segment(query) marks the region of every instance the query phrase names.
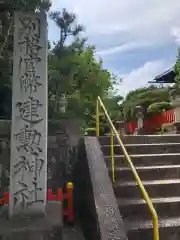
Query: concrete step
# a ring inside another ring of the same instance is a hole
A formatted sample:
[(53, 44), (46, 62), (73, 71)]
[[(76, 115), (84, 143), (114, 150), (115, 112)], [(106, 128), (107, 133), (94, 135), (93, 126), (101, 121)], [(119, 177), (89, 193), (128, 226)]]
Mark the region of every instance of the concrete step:
[[(180, 177), (180, 165), (163, 165), (159, 166), (137, 166), (136, 169), (138, 173), (141, 180), (152, 180), (171, 179), (176, 179)], [(126, 167), (116, 167), (115, 170), (115, 177), (119, 182), (119, 180), (126, 181), (134, 181), (134, 176), (131, 169)], [(109, 169), (110, 176), (112, 176), (112, 170), (110, 166)]]
[[(180, 143), (180, 135), (176, 134), (177, 135), (140, 135), (136, 136), (130, 135), (121, 136), (121, 138), (124, 144), (142, 144), (147, 143), (145, 144), (158, 143), (170, 143), (168, 142), (176, 143)], [(99, 140), (102, 145), (109, 145), (110, 141), (110, 137), (108, 136), (101, 136), (100, 135)], [(117, 142), (116, 140), (116, 136), (115, 139), (116, 143)]]
[[(139, 219), (143, 219), (147, 220), (148, 219), (152, 219), (152, 216), (149, 210), (146, 202), (142, 199), (117, 199), (120, 211), (124, 219), (129, 218), (127, 219), (132, 219), (135, 217)], [(180, 197), (169, 197), (167, 198), (153, 198), (151, 199), (157, 212), (159, 218), (160, 217), (179, 217), (180, 215)]]
[[(153, 240), (153, 230), (152, 221), (150, 220), (145, 220), (147, 221), (142, 220), (138, 220), (132, 221), (126, 220), (125, 223), (126, 228), (128, 232), (128, 240)], [(165, 218), (159, 219), (159, 226), (160, 240), (179, 240), (180, 238), (180, 219), (179, 217), (177, 218)]]
[[(180, 196), (180, 179), (169, 179), (165, 180), (159, 180), (143, 181), (143, 184), (146, 190), (151, 198), (165, 197), (170, 196), (168, 197), (173, 197)], [(135, 181), (131, 182), (122, 182), (122, 180), (118, 181), (114, 184), (114, 191), (116, 195), (117, 198), (141, 198), (142, 196), (141, 192), (139, 188), (139, 187)]]
[[(166, 165), (179, 165), (180, 163), (180, 153), (163, 153), (159, 154), (146, 154), (130, 155), (131, 159), (135, 166), (140, 166), (161, 165), (165, 164)], [(115, 166), (121, 166), (119, 167), (126, 166), (127, 166), (127, 162), (124, 156), (125, 155), (115, 155)], [(109, 156), (104, 156), (107, 166), (111, 167), (111, 157)]]
[[(180, 153), (180, 143), (164, 143), (160, 144), (154, 143), (156, 144), (126, 144), (125, 147), (129, 155), (130, 154), (146, 154), (151, 153), (151, 154), (170, 153)], [(110, 150), (111, 152), (110, 145), (102, 145), (102, 150), (105, 156), (110, 156)], [(115, 145), (114, 147), (114, 151), (116, 155), (119, 155), (123, 153), (121, 148), (119, 145)]]

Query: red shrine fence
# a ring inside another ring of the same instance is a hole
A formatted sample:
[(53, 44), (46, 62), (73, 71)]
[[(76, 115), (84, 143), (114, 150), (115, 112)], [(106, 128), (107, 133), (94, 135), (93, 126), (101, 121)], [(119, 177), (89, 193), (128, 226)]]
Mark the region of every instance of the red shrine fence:
[[(167, 110), (169, 111), (159, 113), (151, 117), (153, 118), (149, 119), (144, 119), (143, 122), (144, 129), (148, 132), (149, 132), (156, 129), (161, 127), (163, 124), (176, 122), (175, 121), (175, 113), (174, 109), (170, 109), (172, 110)], [(133, 121), (133, 122), (126, 123), (126, 128), (130, 134), (134, 133), (137, 127), (137, 121)]]

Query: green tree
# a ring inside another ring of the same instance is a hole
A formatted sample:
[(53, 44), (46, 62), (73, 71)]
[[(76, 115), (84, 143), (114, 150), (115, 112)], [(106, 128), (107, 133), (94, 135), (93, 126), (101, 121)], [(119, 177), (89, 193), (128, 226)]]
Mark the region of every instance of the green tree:
[(180, 47), (178, 50), (178, 54), (176, 63), (174, 67), (175, 75), (176, 73), (175, 82), (175, 87), (176, 87), (180, 88)]
[(83, 31), (84, 29), (82, 25), (78, 24), (76, 24), (76, 15), (72, 13), (70, 13), (65, 9), (63, 9), (62, 12), (58, 11), (54, 12), (50, 12), (50, 16), (55, 22), (59, 28), (60, 30), (60, 38), (58, 43), (55, 49), (54, 48), (54, 52), (55, 50), (57, 55), (60, 55), (63, 47), (68, 37), (71, 36), (75, 37), (79, 35), (79, 33)]
[(164, 101), (160, 102), (152, 103), (151, 106), (150, 104), (147, 110), (147, 112), (152, 114), (164, 111), (166, 111), (172, 108), (171, 102), (167, 102)]
[[(83, 31), (82, 25), (76, 24), (76, 17), (73, 13), (69, 13), (66, 9), (63, 9), (62, 12), (50, 12), (49, 16), (53, 19), (59, 28), (60, 33), (59, 34), (59, 41), (55, 45), (49, 55), (49, 117), (57, 117), (59, 113), (59, 103), (64, 95), (67, 100), (68, 94), (72, 85), (73, 75), (75, 74), (77, 59), (76, 57), (77, 53), (81, 51), (85, 43), (85, 39), (79, 39), (79, 33)], [(74, 38), (69, 45), (65, 43), (72, 37)]]
[[(74, 79), (74, 84), (72, 93), (69, 104), (68, 109), (74, 110), (79, 118), (83, 119), (87, 125), (91, 125), (92, 123), (96, 108), (96, 102), (98, 95), (103, 99), (107, 97), (109, 89), (111, 89), (112, 85), (111, 76), (109, 72), (102, 67), (102, 61), (97, 61), (94, 56), (94, 48), (88, 47), (84, 53), (79, 56), (79, 63), (77, 67), (77, 72)], [(76, 107), (77, 105), (79, 107), (78, 112)]]
[[(96, 104), (96, 100), (98, 96), (105, 97), (108, 95), (108, 91), (111, 89), (114, 78), (106, 69), (103, 69), (103, 60), (97, 61), (95, 57), (95, 47), (86, 45), (86, 39), (79, 37), (83, 29), (82, 25), (77, 25), (75, 15), (64, 10), (61, 12), (56, 12), (50, 13), (51, 18), (56, 22), (60, 30), (60, 39), (53, 48), (49, 56), (49, 117), (54, 118), (62, 117), (62, 113), (60, 113), (58, 103), (60, 100), (62, 95), (64, 95), (67, 101), (67, 110), (65, 116), (68, 117), (73, 116), (79, 118), (84, 125), (90, 125), (93, 118), (91, 117), (95, 114)], [(72, 41), (69, 41), (70, 37)]]
[[(70, 56), (66, 55), (61, 64), (61, 59), (59, 59), (54, 56), (53, 55), (52, 60), (56, 61), (56, 71), (51, 72), (52, 81), (51, 79), (48, 84), (52, 84), (49, 92), (51, 100), (54, 95), (57, 95), (58, 84), (59, 88), (61, 94), (65, 94), (67, 101), (67, 111), (66, 115), (72, 116), (72, 115), (82, 120), (84, 123), (89, 124), (92, 118), (91, 115), (95, 114), (96, 104), (96, 100), (98, 96), (105, 97), (108, 95), (108, 91), (112, 88), (111, 74), (107, 70), (103, 69), (102, 65), (102, 61), (98, 62), (95, 58), (94, 47), (89, 46), (80, 53), (75, 52), (71, 52)], [(54, 103), (50, 100), (50, 104)], [(56, 98), (53, 99), (56, 103)], [(58, 114), (59, 109), (56, 109)], [(55, 66), (54, 62), (52, 66)], [(62, 80), (65, 79), (65, 81)]]
[(151, 116), (151, 112), (152, 113), (158, 112), (162, 110), (167, 110), (171, 107), (170, 103), (169, 88), (158, 88), (154, 86), (149, 86), (149, 87), (137, 89), (133, 91), (130, 92), (126, 97), (121, 106), (123, 108), (124, 116), (126, 121), (130, 121), (136, 119), (136, 106), (140, 105), (143, 107), (144, 111), (145, 117), (147, 117)]

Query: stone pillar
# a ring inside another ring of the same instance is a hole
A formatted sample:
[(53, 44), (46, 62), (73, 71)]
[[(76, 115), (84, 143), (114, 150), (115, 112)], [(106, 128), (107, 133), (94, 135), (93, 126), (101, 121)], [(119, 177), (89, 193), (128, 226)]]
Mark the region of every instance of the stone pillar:
[(65, 94), (62, 94), (62, 97), (61, 95), (59, 103), (60, 107), (60, 111), (61, 113), (65, 113), (66, 112), (67, 100)]
[(9, 213), (10, 217), (17, 215), (45, 214), (47, 179), (47, 24), (45, 12), (37, 13), (30, 13), (16, 12), (14, 18), (14, 23), (15, 27), (14, 34), (13, 81), (12, 108), (11, 146), (10, 173), (10, 194)]
[(136, 129), (137, 134), (142, 134), (143, 132), (143, 121), (144, 117), (143, 110), (141, 106), (136, 106), (136, 111), (137, 125), (137, 131)]
[(116, 121), (115, 125), (117, 130), (120, 135), (124, 135), (125, 134), (124, 127), (124, 122), (122, 121)]
[[(62, 239), (61, 229), (62, 225), (62, 219), (61, 204), (58, 202), (50, 202), (46, 203), (47, 183), (47, 105), (47, 48), (47, 24), (45, 12), (34, 13), (26, 12), (28, 13), (16, 12), (14, 16), (14, 36), (13, 79), (12, 113), (11, 134), (10, 180), (9, 209), (9, 213), (6, 205), (1, 210), (5, 212), (0, 217), (0, 239), (2, 235), (4, 240), (17, 240), (21, 239), (34, 240)], [(5, 216), (9, 215), (9, 219)]]

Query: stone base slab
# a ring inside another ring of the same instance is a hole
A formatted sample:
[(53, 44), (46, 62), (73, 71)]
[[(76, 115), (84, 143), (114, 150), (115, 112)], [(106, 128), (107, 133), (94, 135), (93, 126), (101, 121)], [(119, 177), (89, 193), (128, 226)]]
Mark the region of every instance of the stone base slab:
[(142, 128), (136, 128), (135, 133), (134, 131), (134, 135), (144, 135), (145, 134), (145, 130)]
[(174, 130), (176, 134), (180, 134), (180, 122), (178, 121), (179, 122), (174, 122), (173, 125), (175, 129)]
[(63, 223), (61, 203), (59, 202), (48, 202), (46, 206), (46, 216), (34, 216), (27, 218), (13, 217), (15, 218), (8, 219), (8, 206), (4, 206), (1, 210), (0, 219), (0, 236), (1, 236), (3, 240), (37, 240), (43, 240), (56, 239), (61, 240), (62, 238), (62, 231)]

